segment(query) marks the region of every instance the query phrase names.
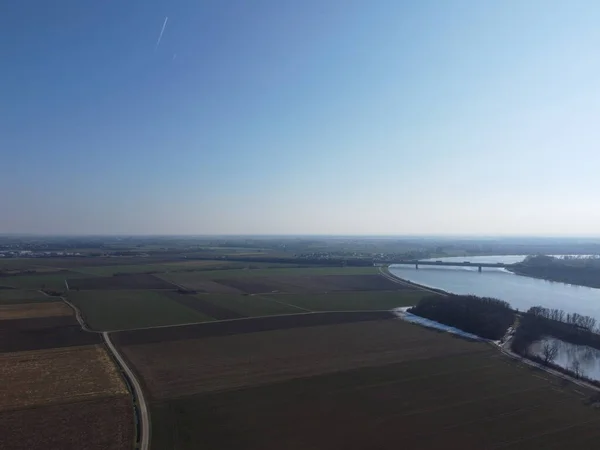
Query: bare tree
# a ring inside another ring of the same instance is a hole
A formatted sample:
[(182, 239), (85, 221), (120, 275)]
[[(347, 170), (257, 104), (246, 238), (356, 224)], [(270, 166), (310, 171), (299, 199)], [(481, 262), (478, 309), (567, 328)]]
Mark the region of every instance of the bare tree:
[(582, 374), (581, 368), (581, 364), (579, 360), (578, 359), (574, 359), (569, 368), (572, 371), (576, 378), (580, 378)]
[(555, 341), (545, 341), (543, 344), (541, 349), (545, 364), (552, 363), (556, 357), (558, 353), (558, 343)]

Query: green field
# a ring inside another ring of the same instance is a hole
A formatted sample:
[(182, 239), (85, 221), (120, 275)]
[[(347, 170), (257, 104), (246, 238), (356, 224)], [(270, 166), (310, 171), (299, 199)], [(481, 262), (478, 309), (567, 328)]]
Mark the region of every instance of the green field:
[(84, 277), (89, 275), (80, 274), (72, 272), (62, 273), (46, 275), (23, 275), (4, 277), (0, 278), (0, 284), (17, 288), (28, 289), (48, 289), (60, 291), (65, 290), (65, 286), (64, 282), (66, 278), (75, 278)]
[(429, 294), (416, 290), (408, 290), (393, 292), (358, 292), (315, 294), (262, 294), (250, 295), (228, 294), (197, 294), (196, 297), (249, 317), (258, 316), (301, 313), (307, 311), (335, 311), (358, 310), (387, 310), (398, 307), (415, 305), (423, 296)]
[(73, 269), (81, 273), (100, 276), (110, 276), (116, 273), (128, 273), (132, 274), (145, 273), (156, 273), (173, 272), (191, 270), (208, 270), (230, 264), (222, 261), (199, 261), (197, 262), (184, 262), (180, 263), (176, 262), (170, 263), (148, 264), (115, 265), (103, 266), (92, 266)]
[(295, 306), (312, 311), (333, 311), (356, 310), (389, 310), (398, 307), (416, 305), (422, 297), (430, 294), (426, 292), (418, 290), (405, 290), (407, 291), (385, 292), (372, 291), (317, 294), (261, 294), (260, 297), (269, 300), (275, 300), (279, 302)]
[(284, 314), (291, 314), (303, 312), (303, 310), (293, 306), (289, 306), (257, 295), (221, 294), (199, 294), (195, 295), (200, 299), (208, 301), (216, 305), (220, 306), (248, 317)]
[(132, 274), (143, 273), (159, 273), (182, 272), (188, 273), (203, 272), (214, 272), (221, 273), (228, 270), (236, 271), (243, 270), (248, 267), (255, 269), (261, 268), (278, 267), (290, 268), (295, 266), (290, 264), (268, 263), (249, 263), (219, 260), (191, 260), (187, 261), (179, 261), (170, 263), (142, 264), (120, 265), (93, 266), (74, 268), (72, 270), (85, 274), (100, 276), (110, 276), (116, 273), (128, 273)]
[(169, 282), (185, 285), (188, 281), (200, 278), (205, 279), (218, 279), (248, 277), (273, 277), (283, 275), (291, 276), (356, 275), (370, 275), (378, 273), (378, 269), (375, 267), (367, 267), (279, 267), (260, 269), (243, 269), (221, 270), (210, 270), (194, 272), (182, 272), (159, 274), (158, 276)]
[(51, 297), (47, 296), (40, 292), (35, 290), (9, 289), (0, 289), (0, 304), (9, 304), (28, 303), (32, 303), (50, 301), (56, 301), (56, 298)]
[(83, 291), (77, 292), (69, 291), (68, 297), (81, 311), (88, 326), (97, 331), (104, 331), (141, 328), (209, 321), (213, 319), (196, 311), (186, 307), (154, 291), (133, 290), (115, 291)]

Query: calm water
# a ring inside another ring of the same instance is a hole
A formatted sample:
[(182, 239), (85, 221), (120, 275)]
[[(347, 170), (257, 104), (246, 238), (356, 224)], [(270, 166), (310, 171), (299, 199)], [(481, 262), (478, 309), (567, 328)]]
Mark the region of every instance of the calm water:
[[(401, 278), (420, 284), (458, 294), (471, 294), (496, 298), (504, 300), (520, 310), (526, 310), (532, 306), (540, 305), (551, 308), (558, 308), (570, 313), (575, 312), (593, 317), (600, 321), (600, 289), (577, 286), (531, 278), (514, 274), (504, 269), (490, 268), (483, 268), (481, 274), (476, 267), (446, 267), (422, 266), (417, 270), (414, 266), (394, 265), (389, 268), (391, 273)], [(435, 258), (435, 260), (450, 261), (493, 262), (514, 263), (524, 259), (524, 255), (512, 255), (510, 256), (494, 256)]]
[(595, 380), (600, 381), (600, 350), (595, 349), (587, 346), (580, 346), (564, 342), (560, 340), (552, 338), (546, 338), (543, 340), (532, 344), (529, 348), (529, 352), (536, 356), (543, 357), (541, 349), (544, 342), (556, 343), (558, 347), (558, 353), (556, 358), (553, 363), (569, 370), (573, 370), (576, 360), (579, 365), (579, 370), (581, 374), (588, 378)]

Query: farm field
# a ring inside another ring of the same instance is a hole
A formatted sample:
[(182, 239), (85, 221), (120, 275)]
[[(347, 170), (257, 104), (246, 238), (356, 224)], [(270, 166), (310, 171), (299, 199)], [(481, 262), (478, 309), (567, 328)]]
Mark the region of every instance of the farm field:
[(30, 303), (39, 302), (54, 301), (56, 300), (36, 290), (12, 289), (0, 289), (0, 305), (7, 304), (15, 304)]
[[(397, 320), (390, 319), (276, 330), (271, 331), (173, 340), (163, 340), (151, 344), (123, 345), (123, 351), (142, 375), (153, 398), (159, 398), (238, 388), (250, 385), (273, 382), (293, 378), (310, 376), (364, 366), (392, 363), (412, 359), (487, 350), (486, 346), (473, 347), (472, 343), (457, 339), (449, 339), (438, 333), (422, 334), (420, 329), (414, 326), (407, 328)], [(226, 329), (231, 324), (217, 324)]]
[[(94, 345), (75, 347), (4, 353), (0, 354), (0, 375), (3, 381), (0, 387), (0, 410), (13, 409), (71, 401), (75, 401), (110, 395), (127, 394), (127, 391), (114, 365), (103, 347)], [(44, 378), (39, 377), (43, 372)]]
[(74, 311), (62, 301), (55, 301), (53, 302), (45, 302), (20, 304), (0, 305), (0, 320), (24, 319), (40, 317), (61, 316), (72, 316)]
[(71, 279), (77, 277), (83, 277), (86, 275), (75, 272), (70, 272), (66, 273), (60, 272), (55, 274), (43, 275), (19, 275), (4, 277), (0, 277), (0, 284), (22, 289), (50, 289), (60, 291), (65, 290), (64, 280), (67, 278)]
[(140, 290), (115, 290), (77, 291), (69, 290), (68, 299), (80, 309), (88, 326), (97, 331), (103, 331), (161, 326), (212, 320), (212, 318), (192, 309), (182, 305), (164, 295), (160, 291)]
[(113, 265), (99, 266), (94, 266), (82, 267), (74, 270), (83, 273), (98, 276), (111, 276), (118, 272), (122, 274), (129, 273), (133, 274), (138, 273), (155, 273), (190, 270), (204, 270), (212, 268), (228, 267), (230, 266), (243, 267), (241, 263), (236, 263), (220, 260), (210, 261), (212, 260), (191, 260), (189, 261), (181, 261), (164, 263), (148, 264)]
[(119, 450), (131, 448), (134, 436), (133, 425), (133, 410), (128, 392), (109, 356), (102, 346), (88, 346), (5, 353), (0, 354), (0, 376), (4, 382), (0, 385), (0, 448), (21, 449), (42, 448), (82, 448), (99, 449), (103, 448)]
[[(367, 291), (357, 292), (335, 292), (324, 294), (261, 294), (260, 297), (270, 301), (276, 301), (312, 311), (361, 310), (389, 310), (393, 308), (405, 306), (413, 306), (423, 297), (432, 294), (419, 290), (405, 290), (390, 292)], [(249, 298), (256, 298), (255, 295)]]
[(210, 303), (222, 307), (246, 317), (285, 314), (293, 314), (306, 311), (305, 309), (268, 299), (262, 296), (256, 295), (224, 294), (196, 294), (192, 299)]
[(394, 291), (407, 288), (403, 285), (399, 285), (388, 279), (377, 274), (371, 275), (333, 275), (327, 274), (306, 276), (296, 275), (276, 275), (265, 277), (256, 276), (251, 278), (245, 277), (236, 278), (214, 279), (217, 283), (228, 286), (243, 292), (252, 294), (278, 292), (295, 293), (314, 293), (348, 291)]
[[(260, 270), (236, 271), (235, 270), (215, 272), (216, 271), (184, 273), (177, 273), (161, 274), (160, 276), (176, 284), (195, 291), (205, 293), (241, 293), (254, 294), (283, 292), (288, 293), (319, 293), (353, 291), (394, 291), (411, 289), (407, 286), (398, 284), (378, 274), (329, 274), (330, 269), (309, 269), (317, 273), (309, 274), (304, 274), (305, 269), (278, 269)], [(241, 273), (245, 275), (234, 276)], [(325, 270), (321, 274), (319, 270)]]
[[(450, 441), (465, 449), (506, 448), (585, 448), (600, 437), (600, 412), (582, 403), (591, 393), (559, 383), (554, 377), (507, 358), (485, 343), (471, 342), (396, 320), (375, 320), (259, 332), (227, 330), (228, 335), (218, 335), (217, 326), (266, 320), (262, 318), (182, 327), (117, 333), (116, 340), (140, 375), (151, 400), (153, 419), (153, 449), (234, 448), (261, 449), (289, 448), (298, 449), (365, 448), (396, 449), (400, 440), (403, 448), (446, 449)], [(202, 327), (211, 327), (215, 333), (202, 335)], [(322, 314), (306, 314), (292, 317), (316, 317)]]
[(136, 289), (174, 289), (175, 286), (161, 279), (149, 274), (124, 274), (115, 276), (88, 278), (83, 278), (67, 279), (70, 290), (113, 290)]
[(84, 449), (89, 450), (132, 450), (135, 430), (131, 399), (127, 394), (103, 398), (99, 398), (71, 403), (56, 404), (40, 407), (6, 411), (0, 411), (0, 448), (14, 450), (51, 449), (72, 450)]
[(184, 285), (197, 279), (211, 279), (228, 278), (251, 277), (265, 277), (291, 275), (297, 276), (336, 275), (371, 275), (379, 273), (376, 267), (367, 267), (275, 267), (260, 269), (250, 269), (210, 270), (194, 272), (174, 272), (166, 274), (160, 274), (161, 278), (174, 283)]
[(100, 335), (86, 332), (79, 325), (71, 308), (62, 302), (56, 302), (57, 298), (45, 296), (48, 301), (35, 303), (0, 304), (0, 352), (13, 352), (97, 344), (102, 342)]
[[(185, 299), (188, 306), (193, 308), (194, 304), (207, 314), (212, 315), (209, 308), (203, 309), (203, 305), (209, 303), (244, 317), (262, 316), (282, 314), (290, 314), (313, 311), (389, 310), (396, 307), (415, 305), (427, 293), (417, 290), (403, 290), (394, 292), (382, 291), (332, 293), (324, 294), (262, 294), (258, 295), (222, 294), (210, 294), (182, 295), (174, 294), (173, 298)], [(234, 317), (222, 317), (212, 316), (218, 319), (236, 318)]]

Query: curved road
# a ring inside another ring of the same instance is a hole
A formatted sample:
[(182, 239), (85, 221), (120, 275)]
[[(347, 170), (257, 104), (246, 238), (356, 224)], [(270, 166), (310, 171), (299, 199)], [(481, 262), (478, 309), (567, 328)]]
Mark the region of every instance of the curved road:
[[(137, 400), (139, 412), (139, 445), (137, 448), (141, 450), (148, 450), (150, 446), (150, 418), (146, 401), (139, 381), (133, 372), (112, 342), (108, 332), (100, 332), (89, 329), (83, 318), (80, 310), (72, 303), (65, 298), (61, 296), (61, 300), (67, 304), (75, 313), (76, 318), (82, 329), (87, 332), (101, 334), (107, 347), (120, 366), (122, 371), (126, 374), (134, 391), (134, 401)], [(68, 291), (68, 285), (65, 279), (65, 284)], [(48, 296), (45, 292), (41, 291), (44, 294)]]

